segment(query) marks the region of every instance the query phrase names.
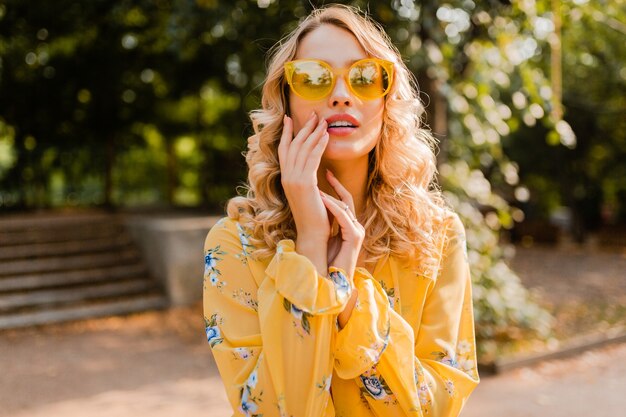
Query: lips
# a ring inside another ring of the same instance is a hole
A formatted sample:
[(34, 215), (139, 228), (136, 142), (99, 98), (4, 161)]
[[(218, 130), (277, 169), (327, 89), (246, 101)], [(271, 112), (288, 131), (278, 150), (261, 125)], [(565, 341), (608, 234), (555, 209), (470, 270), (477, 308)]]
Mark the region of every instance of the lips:
[(346, 136), (352, 134), (360, 125), (357, 119), (346, 113), (341, 114), (336, 114), (331, 116), (326, 119), (328, 126), (327, 130), (330, 135), (341, 136)]

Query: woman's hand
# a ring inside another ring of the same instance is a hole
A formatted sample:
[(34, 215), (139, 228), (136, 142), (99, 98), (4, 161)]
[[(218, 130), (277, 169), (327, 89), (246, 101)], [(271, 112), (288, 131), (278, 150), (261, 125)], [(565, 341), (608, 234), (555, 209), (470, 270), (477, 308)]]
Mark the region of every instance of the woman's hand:
[(309, 119), (295, 137), (293, 137), (293, 121), (285, 115), (282, 136), (278, 147), (278, 151), (281, 173), (281, 182), (287, 199), (293, 215), (299, 237), (303, 236), (327, 240), (330, 233), (330, 227), (326, 210), (317, 191), (317, 171), (328, 140), (327, 125), (325, 120), (318, 120), (317, 114), (313, 113)]
[(326, 246), (330, 232), (330, 225), (326, 209), (318, 192), (317, 173), (323, 153), (328, 142), (327, 122), (323, 119), (318, 121), (317, 115), (313, 112), (310, 118), (294, 138), (293, 133), (293, 120), (287, 116), (284, 117), (283, 131), (278, 148), (278, 154), (281, 172), (281, 182), (296, 225), (297, 235), (296, 247), (298, 252), (306, 256), (313, 262), (320, 273), (326, 276), (327, 270)]
[[(330, 171), (327, 171), (326, 176), (329, 183), (334, 189), (339, 197), (339, 200), (320, 191), (323, 201), (325, 205), (338, 222), (340, 229), (340, 233), (336, 236), (331, 238), (328, 244), (328, 265), (343, 269), (348, 274), (348, 278), (353, 284), (354, 274), (357, 263), (365, 235), (365, 229), (358, 221), (355, 214), (355, 208), (352, 196)], [(344, 327), (349, 319), (356, 303), (358, 296), (358, 291), (353, 287), (352, 296), (341, 313), (337, 317), (338, 323), (340, 328)]]
[(328, 264), (342, 269), (348, 274), (348, 279), (352, 280), (365, 234), (364, 228), (358, 221), (355, 214), (354, 202), (351, 194), (330, 171), (327, 171), (326, 176), (329, 183), (333, 188), (339, 197), (339, 200), (333, 197), (320, 191), (324, 205), (336, 219), (340, 229), (340, 233), (336, 236), (331, 238), (328, 244)]

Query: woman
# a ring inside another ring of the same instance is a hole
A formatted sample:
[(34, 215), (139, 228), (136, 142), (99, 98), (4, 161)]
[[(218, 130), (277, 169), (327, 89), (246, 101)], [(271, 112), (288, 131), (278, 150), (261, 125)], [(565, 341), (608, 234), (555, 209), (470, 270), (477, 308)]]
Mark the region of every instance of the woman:
[(332, 6), (316, 10), (273, 50), (263, 91), (262, 108), (252, 113), (255, 135), (250, 138), (246, 157), (249, 168), (248, 194), (229, 201), (228, 215), (211, 229), (205, 243), (204, 306), (207, 336), (235, 415), (312, 417), (345, 416), (457, 416), (477, 382), (470, 277), (465, 250), (464, 229), (457, 216), (446, 208), (433, 182), (435, 163), (432, 136), (420, 124), (421, 107), (411, 75), (382, 29), (350, 7)]

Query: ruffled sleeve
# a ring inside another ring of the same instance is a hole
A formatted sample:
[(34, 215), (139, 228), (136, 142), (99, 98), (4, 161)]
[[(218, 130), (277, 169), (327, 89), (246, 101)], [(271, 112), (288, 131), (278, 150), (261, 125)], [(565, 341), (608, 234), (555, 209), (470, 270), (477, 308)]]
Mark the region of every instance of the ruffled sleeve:
[[(476, 357), (471, 290), (471, 280), (465, 247), (465, 235), (463, 226), (457, 216), (452, 216), (447, 231), (447, 241), (438, 274), (428, 287), (417, 335), (405, 319), (391, 308), (384, 291), (366, 270), (360, 269), (354, 281), (359, 295), (360, 310), (356, 308), (347, 324), (338, 334), (335, 355), (335, 371), (342, 380), (351, 380), (358, 386), (374, 416), (417, 416), (454, 417), (458, 416), (466, 400), (479, 381), (476, 366)], [(366, 296), (361, 301), (362, 287)]]
[(291, 240), (283, 240), (278, 243), (276, 254), (265, 271), (268, 278), (274, 281), (274, 289), (290, 302), (296, 305), (302, 310), (311, 314), (337, 314), (342, 311), (351, 294), (351, 287), (344, 273), (341, 269), (333, 267), (329, 268), (329, 278), (321, 277), (312, 263), (305, 256), (298, 254), (295, 250), (295, 243)]

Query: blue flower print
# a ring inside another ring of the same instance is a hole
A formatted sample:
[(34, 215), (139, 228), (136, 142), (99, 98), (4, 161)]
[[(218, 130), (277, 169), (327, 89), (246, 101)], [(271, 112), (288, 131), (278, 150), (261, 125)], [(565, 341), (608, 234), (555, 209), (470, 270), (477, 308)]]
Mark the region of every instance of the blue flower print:
[(453, 380), (447, 379), (445, 381), (445, 388), (448, 395), (452, 397), (455, 396), (455, 388)]
[(244, 247), (249, 245), (249, 235), (242, 226), (238, 223), (237, 224), (238, 233), (240, 240), (240, 241)]
[(223, 342), (223, 338), (221, 334), (220, 330), (218, 326), (218, 322), (221, 324), (222, 320), (218, 318), (217, 314), (213, 314), (210, 319), (205, 318), (205, 330), (207, 339), (211, 347), (212, 348), (218, 344)]
[(253, 351), (252, 351), (245, 347), (238, 347), (233, 349), (233, 354), (236, 359), (240, 359), (247, 360), (251, 357), (253, 356)]
[(474, 346), (467, 338), (459, 341), (455, 351), (451, 350), (432, 352), (432, 354), (438, 361), (454, 368), (459, 369), (473, 378), (478, 378), (478, 373), (475, 360)]
[(224, 255), (226, 252), (221, 251), (219, 245), (214, 248), (208, 249), (205, 254), (204, 259), (205, 268), (204, 273), (205, 284), (208, 279), (212, 286), (217, 287), (220, 291), (225, 284), (226, 286), (226, 282), (220, 280), (219, 278), (221, 274), (217, 266), (218, 262), (222, 259), (217, 255)]
[(250, 417), (257, 412), (258, 408), (257, 404), (250, 399), (248, 389), (244, 388), (242, 395), (241, 400), (240, 410), (245, 416)]
[(219, 281), (216, 274), (212, 274), (211, 273), (210, 278), (211, 285), (216, 286), (218, 285)]
[(456, 352), (451, 350), (432, 352), (432, 355), (440, 362), (448, 366), (461, 370), (473, 378), (477, 378), (477, 372), (475, 362), (475, 355), (473, 347), (469, 340), (465, 339), (458, 342), (456, 349)]
[(365, 389), (369, 395), (378, 400), (383, 399), (387, 396), (387, 392), (386, 392), (384, 387), (380, 380), (375, 376), (367, 376), (361, 375), (360, 378), (363, 384)]
[(421, 364), (416, 361), (414, 372), (415, 383), (418, 388), (418, 396), (423, 410), (425, 414), (429, 413), (432, 401), (430, 395), (429, 384), (426, 382), (423, 368)]
[(205, 273), (207, 273), (216, 266), (218, 260), (214, 253), (208, 252), (205, 256)]
[(433, 402), (432, 401), (429, 396), (429, 392), (428, 385), (425, 383), (420, 383), (419, 386), (418, 391), (418, 395), (420, 402), (421, 406), (429, 406)]
[(220, 336), (221, 336), (219, 328), (216, 326), (209, 326), (211, 327), (206, 327), (206, 334), (208, 342), (213, 346), (218, 343), (216, 341), (221, 339)]
[(336, 295), (338, 299), (342, 299), (346, 298), (350, 289), (350, 285), (345, 275), (340, 271), (332, 271), (330, 274), (330, 279), (334, 282), (335, 286)]
[(250, 254), (250, 250), (255, 248), (250, 242), (250, 233), (243, 227), (237, 222), (237, 227), (239, 239), (242, 246), (242, 252), (236, 255), (237, 258), (240, 259), (243, 264), (247, 264), (247, 258)]
[(458, 363), (454, 355), (455, 354), (449, 354), (441, 358), (441, 363), (445, 364), (452, 367), (457, 368), (459, 367)]
[(257, 372), (256, 370), (250, 374), (247, 380), (246, 384), (248, 387), (255, 388), (257, 384), (258, 380)]
[(262, 417), (262, 414), (257, 414), (258, 406), (257, 402), (262, 402), (263, 390), (257, 396), (251, 395), (258, 382), (257, 369), (256, 367), (253, 372), (249, 376), (246, 381), (243, 385), (241, 389), (240, 411), (247, 417)]
[(291, 314), (294, 318), (293, 323), (299, 336), (303, 337), (306, 335), (310, 334), (310, 326), (309, 317), (311, 317), (311, 314), (304, 311), (299, 308), (291, 303), (290, 301), (283, 297), (283, 305), (285, 310)]
[(302, 318), (303, 311), (297, 307), (292, 303), (291, 306), (290, 311), (291, 313), (296, 319), (301, 320)]

